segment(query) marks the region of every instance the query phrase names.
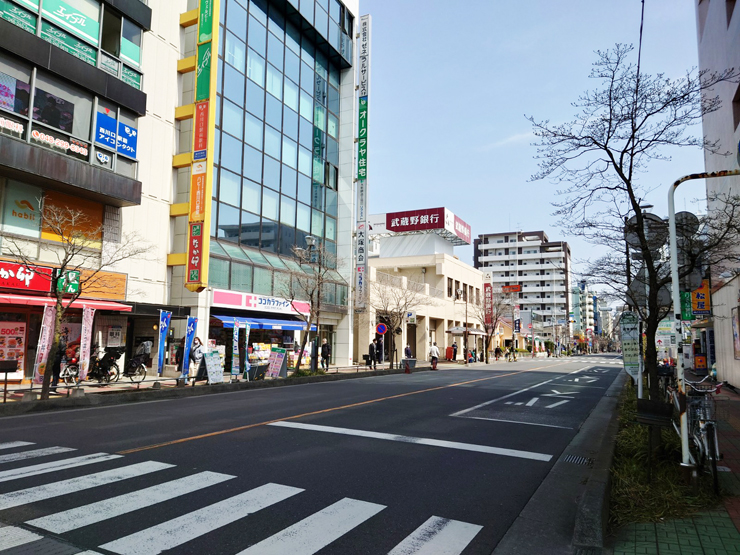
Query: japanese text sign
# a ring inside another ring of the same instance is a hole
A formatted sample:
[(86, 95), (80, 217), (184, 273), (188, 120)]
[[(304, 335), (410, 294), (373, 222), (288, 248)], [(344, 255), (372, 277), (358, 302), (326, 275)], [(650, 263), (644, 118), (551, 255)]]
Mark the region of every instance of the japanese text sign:
[(138, 130), (119, 121), (116, 148), (117, 152), (132, 158), (136, 158), (137, 154), (137, 144)]
[(207, 159), (208, 129), (209, 101), (196, 103), (194, 122), (194, 137), (193, 158), (195, 161)]
[(23, 265), (7, 262), (0, 261), (0, 288), (9, 288), (18, 290), (42, 292), (51, 292), (52, 272), (51, 268), (37, 267), (27, 267)]
[(692, 292), (692, 313), (695, 315), (709, 315), (711, 312), (711, 301), (709, 284), (709, 280), (702, 280), (701, 286)]
[(191, 223), (189, 227), (188, 251), (186, 283), (200, 283), (203, 264), (203, 225), (199, 223)]
[(444, 208), (428, 209), (390, 213), (386, 214), (386, 227), (388, 231), (395, 232), (416, 231), (421, 230), (444, 229)]
[(117, 145), (116, 120), (115, 118), (98, 111), (96, 120), (95, 141), (112, 149), (115, 149)]

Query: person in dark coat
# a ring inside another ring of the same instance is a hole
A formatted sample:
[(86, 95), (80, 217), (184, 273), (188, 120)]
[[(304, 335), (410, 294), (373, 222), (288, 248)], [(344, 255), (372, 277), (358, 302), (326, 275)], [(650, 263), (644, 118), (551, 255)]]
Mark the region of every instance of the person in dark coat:
[(457, 356), (458, 348), (457, 343), (455, 342), (453, 342), (452, 349), (453, 353), (453, 357), (452, 360), (455, 361)]
[(331, 345), (329, 345), (326, 338), (323, 338), (320, 352), (321, 358), (321, 366), (324, 371), (328, 370), (331, 353)]
[(412, 352), (411, 348), (409, 344), (407, 344), (404, 350), (404, 354), (407, 359), (413, 358)]
[(377, 369), (377, 358), (378, 350), (377, 339), (373, 339), (369, 346), (369, 352), (368, 365), (373, 367), (373, 369)]

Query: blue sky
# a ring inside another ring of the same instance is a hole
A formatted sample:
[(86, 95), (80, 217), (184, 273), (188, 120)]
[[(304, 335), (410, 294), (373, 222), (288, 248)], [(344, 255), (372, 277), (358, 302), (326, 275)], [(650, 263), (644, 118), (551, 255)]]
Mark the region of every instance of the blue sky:
[[(467, 0), (460, 2), (429, 0), (361, 0), (360, 13), (372, 15), (372, 45), (368, 172), (370, 213), (445, 206), (472, 226), (473, 237), (488, 232), (544, 229), (551, 239), (569, 241), (574, 262), (599, 256), (600, 249), (564, 233), (557, 225), (551, 204), (556, 188), (551, 182), (528, 180), (537, 169), (531, 128), (524, 114), (556, 122), (570, 120), (575, 113), (571, 105), (580, 93), (597, 84), (588, 79), (595, 50), (609, 50), (616, 42), (638, 44), (641, 4), (639, 0)], [(686, 0), (646, 0), (643, 51), (643, 71), (677, 77), (698, 65), (694, 3)], [(658, 164), (643, 179), (645, 184), (656, 189), (648, 199), (660, 216), (667, 216), (666, 199), (668, 185), (684, 174), (703, 171), (703, 154), (697, 150), (682, 150), (672, 161)], [(458, 247), (455, 254), (472, 265), (472, 247)], [(695, 190), (684, 190), (690, 199), (701, 194), (701, 181)], [(679, 198), (676, 210), (681, 210), (687, 202)]]

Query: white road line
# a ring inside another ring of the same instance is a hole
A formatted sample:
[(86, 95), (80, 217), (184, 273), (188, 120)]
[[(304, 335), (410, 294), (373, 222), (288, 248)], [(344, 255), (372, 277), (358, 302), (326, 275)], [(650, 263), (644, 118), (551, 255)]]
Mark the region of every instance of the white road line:
[(283, 421), (267, 424), (273, 426), (307, 430), (362, 437), (437, 447), (514, 457), (548, 462), (553, 456), (546, 454), (502, 448), (473, 444), (463, 443), (407, 436), (360, 430)]
[(131, 478), (141, 476), (153, 472), (174, 467), (174, 465), (152, 461), (148, 461), (119, 468), (43, 485), (15, 491), (0, 495), (0, 510), (11, 508), (89, 489)]
[(183, 544), (202, 535), (232, 523), (262, 509), (284, 500), (305, 490), (273, 483), (269, 483), (252, 490), (216, 503), (155, 526), (105, 544), (99, 547), (122, 555), (154, 555)]
[(233, 476), (206, 471), (168, 482), (65, 511), (28, 521), (27, 524), (59, 534), (80, 528), (163, 502), (234, 478)]
[(8, 526), (0, 528), (0, 550), (4, 550), (9, 549), (30, 543), (42, 539), (44, 537), (21, 528), (11, 526)]
[(501, 422), (518, 424), (536, 426), (554, 428), (571, 430), (574, 428), (569, 427), (538, 423), (521, 421), (502, 419), (494, 418), (463, 416), (462, 418), (480, 420)]
[(464, 522), (433, 516), (423, 524), (393, 549), (388, 555), (459, 555), (483, 527)]
[(550, 405), (546, 406), (546, 408), (553, 408), (566, 403), (570, 401), (566, 400), (563, 400), (558, 402), (557, 402)]
[(0, 449), (7, 449), (26, 446), (33, 445), (35, 444), (31, 442), (18, 441), (14, 441), (16, 442), (10, 442), (0, 443)]
[(347, 498), (343, 499), (239, 553), (238, 555), (312, 555), (383, 510), (386, 506)]
[(114, 455), (103, 453), (98, 453), (46, 463), (12, 469), (13, 470), (0, 471), (0, 482), (3, 482), (27, 477), (76, 467), (105, 461), (119, 458), (123, 455)]
[[(563, 377), (564, 376), (560, 376), (517, 391), (506, 395), (480, 404), (457, 412), (450, 415), (451, 416), (461, 416), (468, 413), (483, 407), (519, 394), (541, 386), (552, 382)], [(564, 375), (572, 375), (590, 368), (590, 366), (587, 366)]]
[(539, 398), (538, 397), (534, 397), (528, 402), (527, 402), (526, 406), (532, 406), (536, 403)]
[(48, 447), (50, 448), (45, 448), (8, 454), (4, 455), (0, 455), (0, 463), (12, 462), (22, 460), (39, 457), (62, 453), (66, 452), (75, 451), (76, 449), (64, 447)]

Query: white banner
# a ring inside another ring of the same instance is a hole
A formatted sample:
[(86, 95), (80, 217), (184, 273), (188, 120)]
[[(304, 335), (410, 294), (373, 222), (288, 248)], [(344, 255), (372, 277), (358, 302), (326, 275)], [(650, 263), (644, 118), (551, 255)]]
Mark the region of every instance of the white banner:
[(622, 337), (622, 350), (624, 369), (636, 382), (638, 378), (640, 370), (640, 360), (639, 356), (640, 350), (640, 338), (638, 324), (638, 316), (633, 312), (624, 312), (621, 317), (620, 321), (620, 325)]
[(93, 325), (95, 310), (94, 308), (83, 307), (83, 312), (81, 334), (80, 341), (81, 339), (79, 361), (80, 374), (79, 376), (80, 380), (85, 380), (88, 372), (90, 356)]
[(37, 354), (34, 367), (34, 377), (33, 381), (38, 384), (42, 383), (45, 370), (48, 365), (48, 358), (52, 343), (54, 328), (54, 322), (56, 310), (54, 306), (45, 306), (41, 327), (40, 335), (37, 350)]

